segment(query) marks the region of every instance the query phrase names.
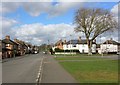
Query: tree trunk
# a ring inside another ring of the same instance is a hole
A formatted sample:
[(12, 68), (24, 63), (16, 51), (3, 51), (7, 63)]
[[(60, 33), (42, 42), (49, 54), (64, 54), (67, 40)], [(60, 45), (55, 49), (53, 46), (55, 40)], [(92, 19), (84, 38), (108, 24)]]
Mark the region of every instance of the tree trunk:
[(88, 48), (88, 55), (92, 55), (92, 41), (91, 40), (87, 40)]

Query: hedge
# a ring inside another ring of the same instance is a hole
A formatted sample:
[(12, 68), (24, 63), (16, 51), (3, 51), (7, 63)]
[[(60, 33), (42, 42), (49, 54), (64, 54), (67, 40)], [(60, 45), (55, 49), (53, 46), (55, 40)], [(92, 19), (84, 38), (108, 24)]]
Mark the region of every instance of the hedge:
[(76, 49), (72, 50), (64, 50), (57, 48), (55, 48), (55, 52), (78, 52), (79, 54), (79, 50), (74, 50)]

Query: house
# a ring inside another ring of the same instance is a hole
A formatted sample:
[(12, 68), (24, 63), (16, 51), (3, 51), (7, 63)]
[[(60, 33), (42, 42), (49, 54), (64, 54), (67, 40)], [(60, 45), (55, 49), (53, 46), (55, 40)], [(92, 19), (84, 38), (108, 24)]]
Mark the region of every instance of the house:
[[(85, 39), (81, 39), (81, 37), (79, 37), (78, 40), (71, 40), (63, 44), (63, 49), (66, 50), (79, 50), (80, 53), (88, 53), (88, 48), (87, 41)], [(96, 53), (96, 41), (94, 41), (92, 45), (92, 53)]]
[(2, 52), (2, 40), (0, 40), (0, 52)]
[(6, 43), (4, 41), (0, 41), (2, 42), (2, 59), (7, 58), (7, 52)]
[(28, 43), (24, 43), (25, 45), (25, 53), (28, 54), (32, 53), (32, 50), (33, 46), (32, 45)]
[(99, 53), (101, 54), (102, 53), (118, 53), (116, 52), (120, 51), (120, 43), (119, 43), (115, 41), (111, 38), (110, 40), (106, 40), (105, 42), (100, 45)]
[(15, 57), (17, 51), (18, 45), (18, 44), (11, 40), (10, 37), (11, 36), (6, 36), (5, 39), (2, 40), (2, 48), (3, 56), (1, 57), (5, 58), (8, 58)]
[(25, 55), (27, 53), (28, 49), (28, 47), (25, 43), (25, 42), (22, 41), (17, 39), (14, 39), (14, 42), (18, 44), (17, 56), (18, 55)]
[(55, 43), (55, 44), (54, 48), (58, 48), (62, 50), (63, 50), (63, 43), (62, 39), (58, 41)]

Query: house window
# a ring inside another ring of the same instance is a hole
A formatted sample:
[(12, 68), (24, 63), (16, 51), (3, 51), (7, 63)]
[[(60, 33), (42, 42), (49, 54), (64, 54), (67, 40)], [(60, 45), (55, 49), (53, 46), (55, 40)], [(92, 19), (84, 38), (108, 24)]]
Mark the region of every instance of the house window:
[(76, 44), (73, 44), (73, 47), (76, 47)]
[(68, 45), (66, 45), (66, 48), (68, 48)]
[(82, 53), (84, 53), (84, 49), (82, 49)]
[(11, 44), (6, 44), (6, 47), (9, 47), (10, 45)]
[(84, 47), (85, 47), (84, 43), (83, 46)]

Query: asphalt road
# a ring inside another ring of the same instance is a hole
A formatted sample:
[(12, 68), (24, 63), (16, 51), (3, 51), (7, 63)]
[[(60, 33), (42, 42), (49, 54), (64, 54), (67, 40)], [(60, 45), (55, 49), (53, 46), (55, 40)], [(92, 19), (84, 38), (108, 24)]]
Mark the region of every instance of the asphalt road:
[(35, 83), (37, 82), (38, 74), (42, 59), (43, 59), (44, 54), (40, 53), (38, 54), (28, 54), (24, 56), (22, 56), (15, 58), (9, 59), (2, 63), (2, 82), (5, 83)]

